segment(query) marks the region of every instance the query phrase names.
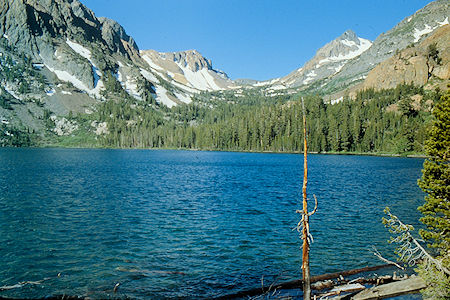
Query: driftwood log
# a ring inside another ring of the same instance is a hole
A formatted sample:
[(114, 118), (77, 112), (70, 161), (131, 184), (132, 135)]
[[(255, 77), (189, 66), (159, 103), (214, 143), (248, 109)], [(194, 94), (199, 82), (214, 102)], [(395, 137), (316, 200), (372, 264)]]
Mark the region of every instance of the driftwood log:
[[(349, 270), (345, 271), (330, 273), (325, 274), (311, 277), (311, 283), (322, 281), (349, 276), (364, 272), (369, 272), (385, 268), (392, 267), (388, 264), (383, 264), (385, 265), (380, 265)], [(269, 291), (269, 288), (270, 287), (259, 287), (252, 289), (246, 290), (235, 293), (221, 296), (214, 299), (232, 299), (248, 297), (260, 295), (264, 293)], [(283, 289), (292, 289), (296, 288), (301, 290), (303, 286), (303, 280), (295, 280), (287, 282), (271, 285), (270, 291), (273, 291)]]
[(425, 283), (420, 277), (416, 276), (412, 276), (411, 278), (404, 280), (373, 287), (362, 291), (351, 297), (352, 300), (362, 300), (381, 299), (385, 298), (394, 297), (410, 293), (416, 293), (427, 286)]

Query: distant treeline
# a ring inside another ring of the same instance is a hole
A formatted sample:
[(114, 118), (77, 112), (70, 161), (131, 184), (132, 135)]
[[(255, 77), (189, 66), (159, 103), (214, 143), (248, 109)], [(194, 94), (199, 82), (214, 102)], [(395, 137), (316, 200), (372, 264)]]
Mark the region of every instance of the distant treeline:
[[(101, 146), (125, 148), (177, 148), (217, 150), (295, 152), (302, 150), (302, 111), (300, 97), (289, 101), (281, 99), (271, 101), (266, 98), (260, 101), (255, 97), (230, 101), (216, 101), (213, 108), (196, 101), (188, 105), (180, 105), (172, 109), (148, 109), (156, 104), (150, 100), (140, 103), (125, 101), (108, 101), (101, 104), (95, 114), (91, 116), (102, 122), (107, 122), (109, 134), (97, 140)], [(379, 152), (402, 153), (413, 152), (424, 153), (423, 143), (426, 138), (426, 130), (431, 117), (430, 111), (433, 105), (441, 96), (440, 90), (426, 91), (419, 87), (405, 84), (393, 89), (378, 91), (371, 89), (359, 92), (354, 100), (344, 96), (343, 101), (336, 104), (325, 104), (320, 96), (304, 97), (307, 120), (307, 132), (310, 150), (317, 152)]]

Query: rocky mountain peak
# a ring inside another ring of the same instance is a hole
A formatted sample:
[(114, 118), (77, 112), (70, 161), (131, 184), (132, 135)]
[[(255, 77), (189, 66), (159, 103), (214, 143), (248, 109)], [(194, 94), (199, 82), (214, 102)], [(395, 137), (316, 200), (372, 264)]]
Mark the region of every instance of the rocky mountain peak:
[(165, 53), (167, 57), (175, 62), (177, 62), (195, 72), (205, 68), (209, 70), (213, 70), (211, 60), (204, 58), (200, 53), (195, 50), (188, 50), (184, 51), (169, 53)]
[(111, 19), (103, 17), (99, 17), (98, 19), (101, 25), (101, 29), (102, 37), (109, 47), (111, 49), (115, 52), (120, 50), (121, 40), (127, 42), (134, 50), (139, 51), (139, 49), (136, 43), (133, 38), (126, 34), (125, 30), (119, 23)]
[(211, 61), (204, 57), (196, 50), (190, 50), (175, 52), (160, 52), (153, 50), (142, 50), (140, 53), (142, 57), (154, 71), (167, 80), (181, 84), (188, 88), (193, 88), (197, 90), (219, 90), (227, 88), (233, 85), (232, 81), (228, 77), (223, 71), (213, 69)]
[[(139, 59), (138, 48), (134, 41), (117, 22), (106, 18), (97, 18), (93, 12), (77, 0), (2, 0), (0, 4), (0, 36), (8, 40), (8, 44), (17, 51), (26, 54), (32, 58), (33, 63), (38, 63), (44, 66), (61, 81), (71, 83), (78, 89), (94, 97), (101, 97), (101, 92), (104, 87), (104, 83), (102, 79), (106, 72), (111, 71), (118, 58), (133, 61)], [(115, 58), (111, 57), (118, 54)]]
[(317, 57), (333, 59), (337, 60), (350, 59), (359, 55), (366, 50), (371, 46), (371, 42), (368, 40), (360, 38), (351, 30), (347, 30), (340, 36), (334, 40), (324, 46), (317, 51), (316, 56)]
[(0, 2), (0, 34), (8, 36), (9, 41), (18, 48), (35, 57), (41, 52), (41, 48), (48, 48), (50, 40), (65, 40), (65, 39), (86, 41), (91, 43), (94, 42), (105, 45), (112, 52), (119, 52), (124, 55), (127, 55), (127, 49), (119, 42), (123, 40), (131, 46), (135, 50), (139, 49), (133, 39), (126, 34), (124, 29), (116, 22), (112, 20), (104, 18), (97, 18), (92, 11), (77, 0), (4, 0)]
[(349, 29), (345, 31), (341, 36), (336, 39), (340, 40), (345, 40), (358, 41), (358, 37), (354, 31), (350, 29)]
[(287, 76), (282, 78), (278, 81), (288, 87), (295, 87), (310, 84), (316, 81), (333, 75), (339, 72), (348, 61), (360, 55), (372, 46), (372, 41), (358, 37), (355, 32), (351, 30), (347, 30), (339, 37), (328, 43), (317, 51), (315, 56), (302, 67), (294, 71)]

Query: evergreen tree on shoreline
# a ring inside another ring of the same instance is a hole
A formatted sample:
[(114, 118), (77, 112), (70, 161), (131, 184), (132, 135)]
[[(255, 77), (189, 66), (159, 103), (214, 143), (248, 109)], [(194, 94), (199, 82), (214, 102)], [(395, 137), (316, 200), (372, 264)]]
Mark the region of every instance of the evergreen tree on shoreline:
[[(438, 258), (442, 263), (443, 267), (449, 269), (450, 265), (450, 89), (436, 105), (433, 111), (434, 121), (431, 129), (429, 138), (426, 143), (426, 150), (429, 157), (424, 163), (424, 167), (422, 171), (423, 175), (418, 184), (427, 195), (425, 198), (425, 204), (417, 208), (425, 215), (419, 220), (426, 225), (426, 229), (420, 231), (421, 236), (427, 241), (431, 243), (430, 247), (435, 249), (438, 253)], [(427, 265), (425, 261), (419, 269), (419, 274), (427, 281), (428, 288), (424, 290), (424, 298), (443, 299), (450, 297), (450, 275), (446, 274), (432, 266)]]

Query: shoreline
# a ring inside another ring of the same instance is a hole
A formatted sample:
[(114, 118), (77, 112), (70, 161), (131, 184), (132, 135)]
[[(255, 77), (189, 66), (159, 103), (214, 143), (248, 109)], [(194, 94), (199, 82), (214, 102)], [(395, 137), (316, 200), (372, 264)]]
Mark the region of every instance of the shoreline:
[[(16, 149), (20, 148), (25, 149), (87, 149), (130, 150), (168, 150), (191, 151), (218, 152), (245, 153), (279, 154), (303, 154), (303, 151), (266, 151), (250, 150), (214, 149), (206, 149), (184, 148), (172, 148), (168, 147), (156, 148), (142, 148), (98, 147), (84, 147), (53, 145), (44, 145), (42, 146), (20, 147), (0, 147), (1, 148), (9, 148)], [(374, 152), (323, 152), (311, 151), (307, 154), (320, 155), (338, 155), (361, 156), (388, 157), (411, 158), (421, 158), (425, 159), (429, 157), (424, 154), (420, 153), (400, 154), (396, 153)]]

